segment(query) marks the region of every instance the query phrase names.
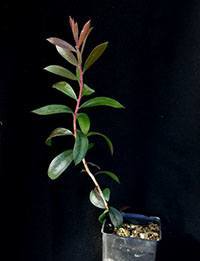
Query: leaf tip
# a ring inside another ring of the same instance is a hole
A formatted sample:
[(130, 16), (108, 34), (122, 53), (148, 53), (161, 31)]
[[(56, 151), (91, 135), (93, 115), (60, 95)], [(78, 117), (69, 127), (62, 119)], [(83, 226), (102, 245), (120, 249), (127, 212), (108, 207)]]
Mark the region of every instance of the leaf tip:
[(33, 109), (35, 110), (30, 111), (30, 113), (38, 114), (37, 109)]
[(45, 39), (52, 44), (53, 44), (53, 37), (48, 37), (50, 38)]
[(52, 173), (48, 171), (48, 176), (51, 180), (55, 180), (57, 178), (53, 175), (52, 174)]
[(45, 144), (48, 146), (52, 146), (52, 142), (50, 138), (49, 140), (48, 137), (45, 141)]

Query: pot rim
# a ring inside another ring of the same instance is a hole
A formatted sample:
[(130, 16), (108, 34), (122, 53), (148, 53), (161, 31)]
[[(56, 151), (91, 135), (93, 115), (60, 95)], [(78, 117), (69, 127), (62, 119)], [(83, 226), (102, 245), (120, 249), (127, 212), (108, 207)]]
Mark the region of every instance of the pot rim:
[(134, 218), (138, 220), (139, 222), (139, 220), (157, 222), (155, 223), (159, 224), (160, 230), (160, 236), (159, 240), (151, 240), (138, 238), (130, 237), (124, 237), (117, 235), (113, 233), (106, 233), (104, 230), (105, 224), (105, 220), (104, 222), (101, 229), (101, 233), (104, 235), (111, 235), (111, 236), (124, 238), (138, 240), (154, 242), (159, 242), (162, 238), (161, 222), (159, 217), (155, 216), (149, 216), (141, 214), (133, 213), (126, 213), (122, 212), (123, 217), (126, 218)]

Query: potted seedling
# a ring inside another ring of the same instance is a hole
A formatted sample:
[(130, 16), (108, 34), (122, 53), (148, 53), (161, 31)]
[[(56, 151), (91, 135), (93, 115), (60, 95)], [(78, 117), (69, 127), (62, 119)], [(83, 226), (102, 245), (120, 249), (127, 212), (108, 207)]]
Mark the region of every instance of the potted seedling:
[[(72, 136), (74, 140), (74, 144), (72, 148), (67, 148), (54, 158), (51, 162), (48, 168), (48, 175), (50, 179), (54, 180), (64, 173), (71, 164), (81, 168), (84, 173), (90, 178), (94, 185), (94, 189), (90, 192), (89, 197), (92, 204), (101, 210), (99, 221), (103, 224), (102, 228), (103, 240), (103, 261), (125, 261), (130, 260), (151, 261), (155, 260), (156, 246), (161, 237), (159, 217), (148, 217), (136, 214), (126, 214), (113, 207), (110, 203), (110, 189), (101, 187), (98, 180), (98, 175), (106, 175), (115, 181), (119, 183), (119, 179), (117, 175), (110, 171), (101, 170), (99, 166), (89, 161), (87, 153), (92, 149), (93, 145), (91, 141), (92, 136), (97, 136), (105, 140), (112, 155), (113, 153), (113, 145), (110, 139), (104, 134), (90, 130), (90, 122), (89, 111), (93, 108), (99, 106), (105, 106), (117, 109), (122, 109), (125, 107), (115, 99), (107, 97), (95, 97), (95, 90), (89, 87), (85, 81), (84, 77), (88, 70), (102, 55), (108, 46), (108, 42), (104, 42), (98, 45), (94, 48), (85, 60), (83, 55), (87, 40), (93, 28), (90, 21), (86, 22), (79, 34), (78, 24), (70, 16), (69, 22), (75, 44), (71, 44), (57, 37), (53, 37), (46, 39), (56, 47), (58, 53), (70, 64), (74, 67), (74, 72), (59, 65), (50, 65), (43, 69), (62, 78), (61, 80), (53, 84), (54, 88), (66, 95), (66, 105), (60, 104), (53, 104), (44, 106), (32, 111), (39, 115), (65, 114), (71, 118), (71, 126), (57, 128), (52, 131), (46, 140), (46, 145), (52, 145), (52, 140), (57, 137), (62, 136)], [(68, 98), (74, 100), (74, 107), (71, 109), (67, 102)], [(95, 171), (90, 171), (96, 169)]]

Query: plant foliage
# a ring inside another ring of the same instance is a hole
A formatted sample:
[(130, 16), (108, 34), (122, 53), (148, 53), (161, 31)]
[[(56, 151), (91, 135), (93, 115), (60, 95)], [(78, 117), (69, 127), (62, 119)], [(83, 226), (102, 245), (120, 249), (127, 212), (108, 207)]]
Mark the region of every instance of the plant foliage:
[[(62, 136), (72, 136), (74, 139), (74, 144), (72, 148), (69, 148), (55, 157), (51, 162), (48, 169), (48, 175), (52, 180), (56, 179), (67, 170), (72, 163), (76, 165), (83, 165), (84, 169), (83, 171), (90, 177), (93, 182), (95, 187), (90, 193), (89, 197), (92, 204), (98, 208), (103, 209), (103, 213), (99, 217), (99, 221), (103, 222), (105, 218), (109, 217), (114, 226), (118, 227), (123, 221), (122, 213), (110, 205), (110, 189), (106, 188), (102, 191), (97, 179), (100, 175), (104, 175), (119, 183), (119, 179), (117, 175), (111, 171), (100, 170), (99, 166), (86, 160), (88, 151), (95, 145), (90, 140), (93, 136), (97, 136), (103, 139), (107, 144), (112, 155), (113, 153), (113, 144), (108, 136), (97, 131), (90, 130), (91, 126), (91, 122), (89, 114), (90, 110), (86, 113), (87, 109), (92, 109), (98, 106), (104, 106), (116, 109), (122, 109), (125, 107), (115, 99), (108, 97), (94, 97), (90, 98), (90, 96), (95, 94), (95, 90), (85, 83), (85, 74), (98, 60), (104, 53), (108, 46), (108, 42), (102, 43), (93, 48), (85, 60), (83, 58), (83, 54), (86, 44), (87, 39), (93, 29), (90, 20), (86, 22), (80, 32), (78, 24), (70, 16), (69, 22), (74, 40), (74, 45), (56, 37), (51, 37), (47, 39), (55, 48), (59, 55), (61, 55), (69, 66), (73, 66), (73, 70), (59, 65), (51, 65), (44, 68), (48, 72), (53, 74), (60, 78), (52, 87), (66, 96), (66, 105), (60, 104), (52, 104), (43, 106), (34, 110), (33, 113), (40, 115), (49, 115), (61, 113), (69, 114), (72, 119), (72, 124), (70, 129), (63, 127), (58, 127), (52, 131), (46, 140), (46, 145), (52, 145), (52, 139)], [(70, 108), (67, 103), (68, 99), (72, 99), (74, 102), (74, 108)], [(93, 174), (90, 169), (91, 166), (98, 166), (98, 171)]]

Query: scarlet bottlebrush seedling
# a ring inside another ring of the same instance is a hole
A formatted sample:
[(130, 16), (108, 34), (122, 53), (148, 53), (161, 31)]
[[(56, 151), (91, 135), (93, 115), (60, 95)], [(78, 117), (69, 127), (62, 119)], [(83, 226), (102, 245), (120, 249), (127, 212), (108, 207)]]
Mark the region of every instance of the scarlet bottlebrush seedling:
[[(102, 55), (108, 46), (108, 42), (104, 42), (96, 46), (89, 55), (86, 60), (83, 60), (83, 52), (84, 52), (87, 40), (92, 30), (90, 19), (84, 26), (79, 34), (79, 24), (70, 17), (69, 22), (75, 44), (70, 44), (64, 40), (54, 37), (48, 38), (47, 40), (56, 47), (58, 53), (69, 63), (74, 66), (74, 72), (59, 65), (50, 65), (43, 69), (53, 74), (60, 76), (62, 80), (53, 84), (53, 87), (67, 96), (74, 100), (74, 108), (70, 108), (68, 105), (58, 104), (52, 104), (33, 110), (34, 113), (41, 115), (49, 115), (61, 113), (65, 113), (72, 117), (72, 121), (71, 128), (60, 127), (53, 130), (46, 140), (47, 145), (52, 145), (52, 139), (59, 136), (74, 136), (74, 144), (73, 148), (68, 149), (62, 152), (53, 159), (50, 164), (48, 170), (48, 175), (52, 180), (57, 179), (60, 175), (66, 171), (69, 166), (73, 163), (77, 166), (82, 166), (84, 171), (91, 179), (95, 187), (90, 193), (89, 197), (92, 204), (97, 207), (103, 210), (103, 212), (99, 217), (99, 221), (103, 222), (108, 216), (115, 227), (119, 227), (123, 222), (123, 217), (120, 211), (110, 205), (110, 188), (101, 189), (97, 179), (99, 175), (107, 175), (115, 181), (119, 183), (119, 179), (117, 175), (110, 171), (101, 170), (98, 166), (90, 162), (87, 158), (87, 152), (94, 144), (90, 142), (91, 136), (98, 136), (104, 139), (110, 150), (111, 154), (113, 154), (113, 146), (111, 140), (104, 134), (91, 130), (90, 129), (90, 118), (88, 114), (90, 108), (98, 106), (105, 106), (120, 109), (124, 108), (124, 106), (113, 98), (105, 97), (96, 97), (90, 98), (90, 96), (95, 94), (95, 90), (89, 87), (84, 80), (84, 76), (90, 68)], [(97, 169), (96, 173), (92, 173), (91, 166)], [(79, 90), (77, 92), (77, 86)]]

